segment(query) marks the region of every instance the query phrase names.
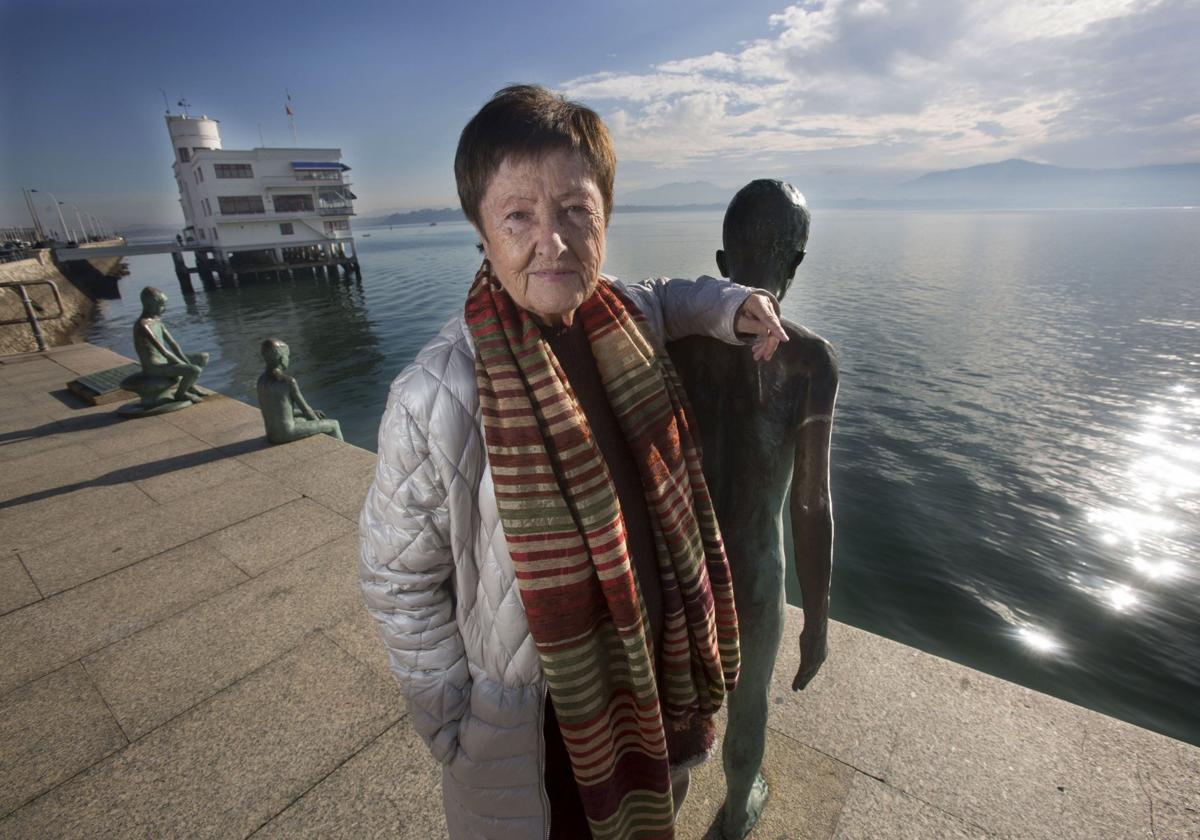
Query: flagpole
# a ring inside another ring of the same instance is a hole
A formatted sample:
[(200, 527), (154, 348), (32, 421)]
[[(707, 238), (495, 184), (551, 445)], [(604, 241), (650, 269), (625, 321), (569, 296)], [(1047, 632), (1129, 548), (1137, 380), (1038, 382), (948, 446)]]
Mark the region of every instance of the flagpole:
[(291, 105), (292, 98), (291, 98), (289, 89), (285, 89), (286, 101), (285, 106), (285, 110), (288, 116), (292, 134), (294, 147), (298, 147), (298, 141), (294, 115)]

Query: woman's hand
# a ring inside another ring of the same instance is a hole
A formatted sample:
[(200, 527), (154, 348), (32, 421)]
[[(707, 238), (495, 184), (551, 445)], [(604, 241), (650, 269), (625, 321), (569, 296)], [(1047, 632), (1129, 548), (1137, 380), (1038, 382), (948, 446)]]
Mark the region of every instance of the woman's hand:
[(752, 334), (758, 337), (753, 346), (753, 358), (757, 361), (770, 361), (780, 342), (789, 341), (788, 337), (776, 313), (774, 300), (766, 293), (759, 291), (750, 294), (737, 310), (735, 321), (735, 332)]

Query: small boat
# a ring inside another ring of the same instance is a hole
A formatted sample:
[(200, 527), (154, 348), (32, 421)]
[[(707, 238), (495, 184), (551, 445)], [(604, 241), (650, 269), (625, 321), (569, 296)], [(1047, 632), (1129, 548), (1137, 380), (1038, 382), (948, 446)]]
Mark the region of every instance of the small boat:
[(432, 222), (429, 222), (429, 226), (436, 226), (438, 222), (434, 221), (430, 221)]

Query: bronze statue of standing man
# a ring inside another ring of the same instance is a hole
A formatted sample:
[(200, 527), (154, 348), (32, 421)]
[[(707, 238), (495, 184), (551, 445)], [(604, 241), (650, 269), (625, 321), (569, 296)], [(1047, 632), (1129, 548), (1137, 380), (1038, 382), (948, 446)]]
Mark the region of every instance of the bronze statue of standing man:
[[(739, 840), (751, 832), (766, 802), (768, 790), (761, 768), (765, 745), (769, 687), (783, 629), (785, 600), (784, 504), (789, 505), (795, 562), (801, 587), (805, 621), (800, 639), (801, 663), (792, 683), (793, 691), (806, 687), (825, 659), (833, 528), (829, 483), (830, 443), (838, 379), (836, 356), (830, 344), (802, 326), (783, 321), (790, 340), (781, 344), (770, 363), (754, 362), (750, 348), (727, 345), (709, 338), (693, 337), (671, 343), (668, 348), (687, 391), (701, 432), (704, 470), (725, 544), (732, 574), (742, 646), (742, 669), (738, 687), (730, 696), (722, 756), (728, 791), (720, 828), (727, 840)], [(723, 245), (715, 256), (722, 275), (784, 297), (805, 254), (811, 216), (802, 195), (787, 183), (762, 179), (743, 187), (730, 203), (724, 219)]]

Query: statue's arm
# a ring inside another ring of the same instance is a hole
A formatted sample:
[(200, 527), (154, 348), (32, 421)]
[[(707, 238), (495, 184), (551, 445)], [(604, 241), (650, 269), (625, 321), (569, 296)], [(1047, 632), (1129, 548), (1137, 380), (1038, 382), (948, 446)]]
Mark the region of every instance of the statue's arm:
[(178, 359), (178, 363), (185, 364), (190, 363), (185, 353), (164, 325), (163, 328), (163, 335), (165, 342), (169, 344)]
[(289, 376), (288, 379), (290, 396), (295, 410), (295, 416), (302, 416), (307, 419), (312, 420), (322, 419), (322, 416), (308, 405), (301, 392), (299, 385), (295, 378)]
[[(138, 328), (144, 340), (148, 341), (160, 354), (170, 362), (174, 364), (185, 364), (186, 360), (179, 357), (176, 352), (169, 350), (145, 321), (139, 320), (138, 324)], [(163, 332), (165, 336), (170, 337), (164, 328)]]
[(792, 685), (793, 690), (801, 690), (812, 680), (826, 658), (830, 584), (832, 567), (833, 523), (829, 478), (831, 433), (838, 381), (836, 358), (828, 344), (816, 338), (815, 356), (809, 368), (795, 458), (790, 498), (790, 509), (795, 562), (800, 585), (804, 612), (804, 627), (800, 637), (801, 661)]

